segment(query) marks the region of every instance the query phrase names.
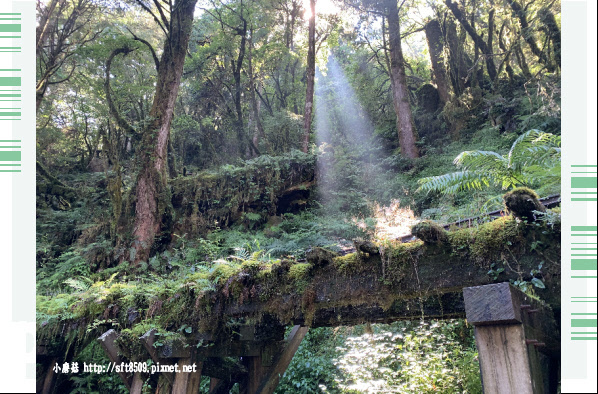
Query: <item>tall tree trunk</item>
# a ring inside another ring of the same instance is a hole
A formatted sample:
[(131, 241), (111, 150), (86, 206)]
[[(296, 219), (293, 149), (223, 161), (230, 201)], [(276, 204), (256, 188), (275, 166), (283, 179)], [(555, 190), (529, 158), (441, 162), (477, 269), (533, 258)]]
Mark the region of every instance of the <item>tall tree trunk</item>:
[(452, 19), (448, 19), (445, 24), (446, 38), (446, 42), (449, 49), (449, 74), (455, 95), (460, 96), (463, 92), (466, 86), (466, 81), (468, 76), (467, 71), (470, 68), (466, 61), (463, 44), (463, 40), (460, 39), (457, 33), (456, 25)]
[(484, 55), (486, 63), (488, 74), (491, 80), (494, 81), (497, 75), (496, 68), (493, 58), (493, 51), (467, 20), (458, 6), (457, 3), (454, 3), (450, 0), (445, 0), (445, 3), (453, 14), (470, 36), (474, 42), (479, 48)]
[(447, 103), (450, 99), (449, 87), (446, 78), (446, 72), (444, 64), (444, 52), (443, 37), (439, 22), (435, 18), (426, 24), (425, 28), (425, 32), (429, 48), (430, 58), (434, 75), (434, 79), (437, 87), (440, 98), (443, 104)]
[(517, 45), (514, 51), (519, 65), (525, 78), (529, 81), (532, 77), (531, 71), (530, 71), (526, 60), (522, 50), (520, 46), (518, 45)]
[(168, 164), (168, 172), (169, 178), (176, 178), (178, 175), (177, 169), (177, 165), (175, 153), (172, 144), (172, 136), (169, 136), (167, 152), (168, 158), (167, 156)]
[(309, 20), (308, 33), (308, 44), (307, 67), (307, 79), (306, 94), (304, 116), (304, 133), (302, 145), (302, 150), (305, 154), (308, 152), (309, 142), (311, 130), (314, 94), (315, 72), (315, 53), (316, 49), (315, 28), (315, 22), (316, 14), (315, 12), (316, 0), (310, 0), (310, 4), (311, 16)]
[(531, 50), (534, 55), (538, 58), (539, 62), (549, 67), (549, 62), (546, 56), (539, 47), (536, 42), (534, 37), (533, 32), (527, 20), (526, 12), (518, 2), (514, 0), (508, 0), (509, 5), (514, 12), (518, 19), (521, 27), (521, 32), (524, 39), (527, 43)]
[(504, 33), (506, 26), (507, 22), (505, 21), (502, 25), (500, 29), (500, 33), (498, 35), (499, 44), (499, 48), (506, 54), (498, 72), (500, 76), (502, 65), (504, 65), (510, 82), (511, 84), (514, 83), (514, 71), (510, 64), (511, 51), (514, 49), (512, 47), (508, 49), (504, 41)]
[(402, 155), (411, 158), (415, 158), (419, 157), (419, 151), (415, 144), (416, 140), (416, 134), (409, 100), (403, 55), (401, 46), (400, 27), (397, 2), (394, 0), (387, 0), (388, 16), (389, 47), (391, 64), (390, 74), (393, 96), (393, 103), (395, 112), (399, 142)]
[(545, 26), (547, 35), (552, 42), (553, 46), (554, 59), (557, 67), (561, 68), (561, 33), (557, 23), (553, 15), (548, 8), (544, 8), (539, 11), (539, 17), (542, 22)]
[(51, 0), (49, 4), (42, 8), (42, 2), (38, 1), (37, 4), (37, 13), (40, 19), (37, 27), (36, 28), (36, 56), (39, 57), (42, 51), (43, 46), (50, 32), (51, 17), (57, 5), (60, 3), (59, 9), (63, 8), (66, 0)]
[(178, 0), (173, 6), (170, 18), (170, 26), (159, 67), (156, 89), (152, 106), (149, 115), (151, 122), (143, 131), (141, 146), (138, 150), (140, 168), (132, 196), (135, 209), (135, 220), (133, 232), (135, 256), (131, 256), (134, 263), (148, 259), (153, 248), (170, 239), (172, 223), (172, 208), (169, 189), (167, 185), (167, 153), (171, 122), (176, 98), (178, 94), (188, 43), (193, 21), (193, 16), (196, 0)]
[(239, 53), (237, 60), (231, 60), (233, 75), (235, 83), (235, 93), (234, 100), (236, 115), (236, 129), (240, 156), (242, 157), (247, 154), (246, 150), (247, 146), (247, 136), (244, 127), (241, 97), (242, 93), (241, 80), (241, 72), (246, 50), (247, 30), (247, 21), (242, 18), (242, 28), (237, 29), (237, 33), (241, 38)]
[[(259, 147), (260, 138), (263, 138), (264, 132), (263, 126), (260, 119), (259, 108), (259, 102), (256, 97), (256, 89), (257, 89), (254, 72), (253, 65), (253, 42), (250, 37), (248, 44), (248, 51), (247, 55), (248, 63), (248, 73), (250, 85), (249, 88), (250, 99), (252, 108), (252, 117), (255, 121), (255, 131), (253, 135), (252, 142), (253, 146), (257, 148)], [(250, 33), (250, 36), (253, 37), (253, 29)]]

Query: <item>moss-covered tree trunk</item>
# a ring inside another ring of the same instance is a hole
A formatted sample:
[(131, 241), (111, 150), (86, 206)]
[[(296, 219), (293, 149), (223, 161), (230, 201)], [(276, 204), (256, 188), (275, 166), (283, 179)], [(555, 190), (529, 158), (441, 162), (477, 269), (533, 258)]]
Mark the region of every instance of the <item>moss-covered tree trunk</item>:
[[(491, 81), (495, 81), (497, 74), (496, 67), (494, 61), (494, 57), (491, 39), (488, 44), (477, 32), (472, 24), (468, 22), (462, 11), (460, 10), (458, 5), (450, 0), (445, 0), (445, 3), (462, 26), (467, 32), (474, 42), (484, 55), (486, 63), (486, 67)], [(493, 23), (493, 17), (494, 13), (492, 12), (490, 16), (489, 25)]]
[(528, 45), (532, 53), (538, 58), (539, 62), (549, 67), (550, 68), (549, 60), (546, 55), (538, 45), (536, 41), (531, 28), (527, 19), (526, 11), (516, 0), (510, 0), (506, 3), (508, 3), (518, 19), (521, 29), (522, 36)]
[(430, 58), (434, 75), (434, 81), (436, 84), (441, 101), (445, 104), (450, 100), (449, 88), (446, 77), (446, 70), (444, 64), (444, 52), (443, 37), (439, 22), (435, 18), (426, 24), (425, 29), (426, 38), (428, 43)]
[(315, 56), (316, 52), (315, 43), (315, 20), (316, 16), (315, 11), (316, 0), (310, 0), (310, 6), (311, 16), (309, 20), (308, 33), (308, 44), (307, 67), (307, 79), (306, 94), (304, 116), (304, 131), (302, 145), (302, 151), (307, 154), (308, 151), (312, 120), (313, 104), (315, 77)]
[[(248, 40), (248, 49), (247, 53), (248, 67), (247, 71), (249, 78), (249, 96), (251, 103), (251, 113), (255, 122), (255, 130), (252, 139), (254, 150), (259, 148), (260, 139), (265, 138), (265, 132), (260, 117), (260, 104), (256, 97), (257, 84), (254, 72), (253, 59), (253, 43), (252, 38), (254, 33), (252, 29), (250, 32), (250, 37)], [(267, 141), (265, 141), (266, 145)]]
[(560, 29), (552, 12), (548, 8), (544, 8), (537, 14), (545, 27), (547, 36), (549, 37), (552, 43), (552, 49), (556, 66), (560, 68), (561, 66), (561, 34)]
[(456, 25), (453, 20), (449, 19), (445, 22), (446, 37), (446, 41), (449, 51), (449, 74), (454, 92), (457, 97), (461, 95), (465, 89), (467, 77), (467, 70), (470, 68), (466, 62), (465, 52), (463, 47), (463, 43), (459, 38), (457, 31)]
[(416, 133), (410, 105), (404, 63), (405, 63), (401, 46), (400, 25), (398, 11), (398, 6), (396, 0), (387, 0), (389, 42), (390, 62), (390, 73), (393, 96), (393, 104), (396, 115), (396, 119), (399, 142), (402, 155), (411, 158), (415, 158), (419, 157), (419, 151), (415, 144), (416, 140)]
[(195, 5), (198, 0), (178, 0), (172, 7), (163, 54), (159, 64), (158, 77), (154, 99), (149, 115), (152, 122), (144, 129), (138, 156), (139, 170), (132, 196), (135, 215), (132, 248), (136, 251), (132, 261), (137, 263), (148, 258), (153, 247), (169, 236), (172, 223), (172, 208), (170, 200), (170, 192), (167, 186), (168, 175), (167, 154), (171, 123), (191, 30)]
[[(248, 137), (244, 128), (242, 102), (242, 93), (241, 78), (242, 68), (246, 50), (247, 34), (247, 21), (240, 14), (241, 26), (235, 32), (241, 37), (238, 56), (236, 60), (231, 59), (231, 63), (235, 85), (235, 91), (234, 100), (236, 115), (235, 124), (239, 153), (239, 157), (245, 157), (247, 154), (247, 143)], [(250, 152), (252, 147), (250, 146)]]

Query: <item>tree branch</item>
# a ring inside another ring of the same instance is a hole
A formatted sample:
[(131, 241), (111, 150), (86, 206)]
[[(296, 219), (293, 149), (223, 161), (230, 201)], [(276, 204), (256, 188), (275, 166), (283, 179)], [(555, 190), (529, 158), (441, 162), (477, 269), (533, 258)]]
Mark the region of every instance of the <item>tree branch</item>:
[(159, 71), (159, 60), (153, 47), (148, 41), (137, 36), (127, 27), (125, 27), (131, 34), (132, 35), (134, 40), (138, 41), (146, 45), (149, 49), (153, 58), (155, 64), (156, 70), (157, 71)]
[(121, 116), (113, 101), (111, 93), (110, 80), (110, 71), (112, 62), (115, 57), (119, 54), (123, 54), (125, 56), (133, 50), (126, 46), (124, 47), (118, 48), (112, 51), (107, 60), (106, 64), (106, 68), (104, 85), (104, 89), (109, 108), (110, 114), (116, 119), (117, 125), (130, 134), (134, 135), (135, 131), (131, 125)]

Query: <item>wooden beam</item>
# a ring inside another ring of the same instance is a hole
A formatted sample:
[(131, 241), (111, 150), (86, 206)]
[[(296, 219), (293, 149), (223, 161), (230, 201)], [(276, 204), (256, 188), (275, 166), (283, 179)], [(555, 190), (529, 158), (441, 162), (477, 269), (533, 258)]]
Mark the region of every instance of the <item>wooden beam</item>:
[(231, 380), (236, 382), (244, 380), (248, 372), (245, 366), (240, 361), (238, 358), (229, 357), (225, 358), (213, 357), (205, 358), (202, 370), (202, 375), (226, 381)]
[(273, 393), (277, 386), (282, 375), (286, 370), (304, 337), (307, 333), (308, 327), (295, 326), (290, 333), (285, 347), (269, 372), (262, 380), (260, 385), (255, 392), (257, 394), (269, 394)]
[(248, 357), (248, 369), (249, 371), (247, 380), (246, 385), (240, 392), (250, 394), (258, 393), (258, 388), (268, 368), (262, 365), (262, 356), (255, 356), (253, 357)]
[(552, 311), (547, 305), (505, 282), (496, 284), (466, 288), (463, 290), (467, 320), (475, 327), (476, 346), (478, 348), (484, 393), (510, 393), (533, 394), (556, 392), (556, 386), (554, 376), (558, 376), (559, 342), (559, 335)]
[(175, 373), (175, 379), (172, 388), (172, 394), (198, 394), (203, 364), (202, 362), (196, 363), (191, 357), (189, 358), (179, 359), (174, 366), (178, 367), (178, 372)]
[[(109, 359), (114, 365), (121, 364), (122, 360), (118, 354), (119, 353), (117, 345), (116, 346), (115, 341), (118, 336), (114, 329), (110, 329), (103, 334), (97, 339), (105, 352)], [(125, 385), (130, 392), (131, 389), (131, 380), (124, 371), (119, 371), (118, 374)]]
[(130, 394), (141, 394), (142, 390), (145, 380), (141, 373), (137, 372), (138, 373), (135, 373), (132, 380)]
[[(199, 360), (204, 360), (211, 357), (232, 357), (236, 356), (249, 357), (255, 357), (260, 355), (264, 345), (263, 342), (234, 340), (220, 343), (214, 343), (213, 346), (197, 349), (196, 356)], [(164, 345), (157, 349), (157, 356), (161, 359), (186, 358), (191, 357), (191, 348), (187, 342), (179, 339), (164, 342)]]
[(478, 350), (484, 393), (513, 394), (533, 394), (531, 374), (525, 341), (524, 331), (522, 325), (499, 325), (495, 326), (485, 326), (475, 327), (475, 337)]
[(220, 385), (222, 381), (222, 380), (217, 378), (213, 378), (213, 376), (210, 380), (210, 382), (209, 393), (211, 394), (215, 392), (219, 384)]
[(157, 329), (153, 328), (148, 331), (142, 336), (139, 338), (145, 348), (149, 354), (153, 362), (158, 364), (159, 360), (158, 356), (155, 346), (154, 348), (155, 336)]
[(210, 382), (210, 385), (209, 394), (227, 394), (231, 391), (230, 390), (234, 384), (232, 380), (222, 379), (212, 378)]
[(57, 363), (58, 359), (59, 358), (53, 358), (48, 366), (43, 382), (41, 393), (44, 394), (50, 394), (52, 391), (56, 375), (54, 368)]
[[(156, 364), (160, 363), (160, 359), (157, 351), (154, 345), (155, 339), (155, 335), (158, 330), (154, 328), (147, 331), (144, 335), (139, 338), (144, 347), (149, 354), (152, 361)], [(173, 373), (165, 372), (160, 374), (171, 386), (174, 382), (174, 378)]]

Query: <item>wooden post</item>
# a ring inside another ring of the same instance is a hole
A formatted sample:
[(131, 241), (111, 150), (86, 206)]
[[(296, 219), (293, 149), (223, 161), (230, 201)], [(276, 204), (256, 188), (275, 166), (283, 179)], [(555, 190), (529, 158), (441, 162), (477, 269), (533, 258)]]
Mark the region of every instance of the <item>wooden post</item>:
[(280, 355), (276, 360), (274, 364), (270, 369), (268, 373), (264, 376), (260, 385), (255, 392), (250, 392), (250, 394), (272, 394), (276, 388), (282, 375), (286, 370), (309, 328), (307, 327), (294, 326), (294, 327), (289, 335), (286, 345)]
[(172, 387), (172, 394), (197, 394), (199, 391), (203, 362), (195, 363), (195, 371), (189, 370), (185, 370), (186, 367), (190, 368), (194, 365), (192, 357), (179, 359), (176, 364), (178, 365), (179, 371), (175, 375), (174, 383)]
[(135, 373), (132, 381), (131, 386), (130, 394), (141, 394), (142, 392), (143, 385), (145, 381), (141, 373), (137, 372), (138, 373)]
[(221, 384), (221, 379), (216, 378), (212, 377), (211, 379), (210, 377), (210, 383), (209, 392), (210, 394), (215, 392), (219, 384)]
[[(121, 364), (121, 360), (118, 354), (118, 348), (114, 342), (118, 336), (114, 329), (110, 329), (99, 337), (98, 340), (105, 352), (108, 357), (113, 364)], [(131, 389), (131, 381), (125, 372), (121, 371), (118, 373), (125, 385), (130, 392)]]
[[(153, 345), (155, 341), (155, 333), (158, 331), (155, 328), (148, 331), (142, 336), (141, 335), (140, 340), (145, 348), (149, 354), (153, 362), (157, 364), (161, 361), (160, 360), (157, 352)], [(163, 376), (163, 380), (165, 379), (170, 387), (174, 381), (173, 373), (165, 372), (160, 375)], [(162, 386), (166, 385), (162, 382)]]
[(52, 358), (46, 372), (43, 382), (43, 384), (41, 392), (43, 394), (50, 394), (52, 391), (56, 375), (54, 368), (57, 363), (58, 359), (58, 358), (54, 357), (56, 358)]
[(551, 381), (551, 377), (558, 368), (560, 338), (552, 310), (541, 302), (529, 296), (506, 282), (495, 284), (465, 288), (463, 292), (467, 319), (475, 328), (476, 345), (478, 349), (484, 393), (535, 394), (556, 392), (556, 388)]
[(262, 356), (256, 356), (254, 357), (248, 357), (248, 379), (246, 387), (246, 394), (252, 394), (257, 393), (258, 388), (260, 384), (265, 373), (264, 368), (262, 364)]
[(211, 378), (210, 385), (209, 394), (228, 394), (230, 390), (234, 384), (233, 381), (220, 379), (216, 378)]

